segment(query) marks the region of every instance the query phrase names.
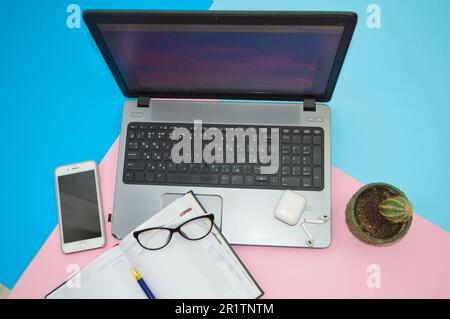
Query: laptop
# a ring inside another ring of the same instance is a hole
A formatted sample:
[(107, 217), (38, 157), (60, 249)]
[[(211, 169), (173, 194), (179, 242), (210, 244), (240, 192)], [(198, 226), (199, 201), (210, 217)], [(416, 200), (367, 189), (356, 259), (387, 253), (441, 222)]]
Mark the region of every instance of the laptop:
[[(195, 193), (206, 210), (215, 215), (215, 221), (231, 244), (294, 247), (327, 248), (331, 242), (331, 179), (330, 109), (326, 104), (332, 97), (357, 21), (356, 14), (348, 12), (321, 12), (113, 11), (84, 11), (84, 20), (125, 97), (130, 98), (123, 104), (123, 109), (112, 224), (112, 234), (119, 239), (176, 199), (190, 191)], [(298, 225), (290, 226), (274, 218), (274, 211), (285, 190), (292, 190), (305, 197), (308, 202)], [(309, 224), (305, 229), (304, 220), (319, 220), (327, 215), (327, 222)]]

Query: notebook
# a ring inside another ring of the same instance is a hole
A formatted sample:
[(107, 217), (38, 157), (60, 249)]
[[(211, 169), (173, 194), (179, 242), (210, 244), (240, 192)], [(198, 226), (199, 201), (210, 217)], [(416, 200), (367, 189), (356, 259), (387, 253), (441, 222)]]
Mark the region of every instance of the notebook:
[[(161, 250), (147, 250), (141, 247), (134, 237), (132, 232), (123, 239), (120, 244), (97, 258), (63, 284), (47, 295), (48, 299), (127, 298), (146, 298), (131, 271), (132, 266), (137, 268), (157, 299), (171, 298), (184, 299), (210, 298), (215, 299), (242, 299), (259, 298), (263, 292), (217, 227), (214, 225), (210, 233), (203, 239), (196, 241), (187, 240), (178, 234), (174, 234), (168, 245)], [(137, 230), (153, 227), (175, 227), (192, 218), (207, 214), (192, 192), (190, 192), (172, 203), (137, 228)]]

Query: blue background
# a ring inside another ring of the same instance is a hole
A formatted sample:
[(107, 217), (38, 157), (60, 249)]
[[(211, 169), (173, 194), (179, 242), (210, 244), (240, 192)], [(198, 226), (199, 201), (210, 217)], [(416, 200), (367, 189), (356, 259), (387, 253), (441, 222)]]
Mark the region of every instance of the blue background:
[[(449, 165), (450, 109), (448, 103), (450, 95), (450, 26), (447, 15), (450, 10), (450, 0), (407, 1), (377, 0), (253, 1), (249, 0), (183, 1), (91, 1), (75, 1), (83, 10), (92, 8), (153, 9), (208, 9), (277, 10), (350, 10), (359, 13), (359, 23), (331, 105), (333, 114), (333, 165), (364, 182), (385, 181), (396, 185), (406, 192), (419, 214), (448, 231), (450, 227)], [(2, 112), (0, 130), (1, 147), (0, 166), (2, 180), (0, 194), (0, 282), (12, 287), (57, 223), (54, 189), (53, 170), (58, 165), (90, 159), (100, 161), (120, 132), (121, 107), (124, 99), (84, 25), (79, 29), (68, 29), (66, 23), (68, 1), (30, 1), (4, 3), (0, 15), (0, 33), (2, 44), (0, 52), (0, 92)], [(382, 29), (369, 29), (366, 25), (366, 7), (372, 3), (380, 4), (382, 12)]]

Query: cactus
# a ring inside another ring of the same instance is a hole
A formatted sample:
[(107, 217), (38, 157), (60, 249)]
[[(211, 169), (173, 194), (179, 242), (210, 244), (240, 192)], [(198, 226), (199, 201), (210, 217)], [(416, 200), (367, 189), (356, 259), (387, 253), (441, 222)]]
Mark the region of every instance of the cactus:
[(412, 205), (405, 197), (401, 196), (397, 196), (388, 198), (379, 204), (378, 208), (381, 215), (388, 220), (395, 223), (405, 223), (412, 217), (413, 209)]

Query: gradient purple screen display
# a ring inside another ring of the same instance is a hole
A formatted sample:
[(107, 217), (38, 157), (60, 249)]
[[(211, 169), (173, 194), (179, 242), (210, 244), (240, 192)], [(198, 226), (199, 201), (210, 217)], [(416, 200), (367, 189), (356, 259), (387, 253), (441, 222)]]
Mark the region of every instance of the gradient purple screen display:
[(324, 94), (337, 52), (344, 28), (340, 26), (224, 26), (220, 26), (128, 25), (99, 24), (99, 29), (111, 54), (125, 82), (130, 90), (153, 90), (167, 92), (182, 92), (187, 91), (208, 92), (311, 94)]

